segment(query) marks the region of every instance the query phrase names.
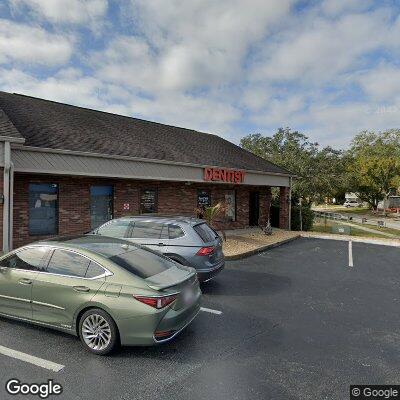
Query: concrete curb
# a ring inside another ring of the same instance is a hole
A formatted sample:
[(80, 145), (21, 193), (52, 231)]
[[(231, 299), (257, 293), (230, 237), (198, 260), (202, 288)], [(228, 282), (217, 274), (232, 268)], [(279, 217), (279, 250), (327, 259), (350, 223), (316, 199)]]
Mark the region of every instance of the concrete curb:
[(339, 235), (315, 234), (306, 232), (302, 232), (300, 236), (306, 238), (312, 238), (329, 240), (346, 241), (358, 242), (363, 243), (381, 245), (396, 247), (400, 247), (400, 240), (396, 239), (381, 239), (354, 237), (346, 235), (340, 236)]
[(238, 260), (246, 258), (260, 253), (268, 250), (274, 248), (278, 247), (282, 245), (290, 242), (296, 240), (302, 236), (300, 234), (293, 237), (274, 243), (269, 244), (249, 251), (229, 256), (225, 256), (225, 260), (228, 261)]

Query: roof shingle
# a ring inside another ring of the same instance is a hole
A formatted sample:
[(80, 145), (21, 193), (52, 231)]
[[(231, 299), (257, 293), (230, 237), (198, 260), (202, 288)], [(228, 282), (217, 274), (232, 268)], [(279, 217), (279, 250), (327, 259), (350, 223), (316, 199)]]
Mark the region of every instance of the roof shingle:
[(0, 108), (0, 136), (4, 137), (8, 137), (23, 140), (23, 137), (15, 127), (8, 117), (6, 113)]
[[(9, 118), (0, 117), (0, 128), (12, 135), (25, 138), (25, 145), (43, 148), (59, 149), (84, 152), (144, 158), (241, 169), (277, 173), (289, 174), (287, 171), (215, 135), (138, 119), (74, 106), (17, 94), (0, 92), (0, 109), (4, 110)], [(10, 120), (15, 128), (9, 127)]]

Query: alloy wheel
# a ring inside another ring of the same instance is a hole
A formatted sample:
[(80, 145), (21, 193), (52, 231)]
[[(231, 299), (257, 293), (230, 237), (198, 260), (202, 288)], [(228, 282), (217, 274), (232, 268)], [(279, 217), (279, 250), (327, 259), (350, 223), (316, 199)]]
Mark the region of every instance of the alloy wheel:
[(87, 346), (94, 350), (100, 351), (106, 349), (109, 345), (111, 341), (112, 337), (111, 328), (109, 324), (105, 318), (98, 314), (91, 314), (86, 317), (82, 324), (82, 336)]

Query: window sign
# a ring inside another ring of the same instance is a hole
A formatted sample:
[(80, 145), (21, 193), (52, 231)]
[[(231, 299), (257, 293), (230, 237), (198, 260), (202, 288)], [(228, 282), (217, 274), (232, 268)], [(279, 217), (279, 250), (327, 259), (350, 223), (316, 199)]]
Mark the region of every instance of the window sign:
[(201, 208), (210, 207), (211, 205), (211, 195), (209, 190), (198, 190), (197, 201), (198, 207)]
[(140, 207), (141, 213), (156, 213), (157, 211), (157, 190), (155, 189), (144, 189), (141, 191), (140, 200)]
[(225, 196), (225, 206), (226, 206), (225, 211), (225, 215), (228, 221), (236, 221), (236, 198), (234, 189), (229, 191), (226, 191)]
[(29, 235), (54, 235), (58, 233), (58, 184), (33, 184), (29, 184)]

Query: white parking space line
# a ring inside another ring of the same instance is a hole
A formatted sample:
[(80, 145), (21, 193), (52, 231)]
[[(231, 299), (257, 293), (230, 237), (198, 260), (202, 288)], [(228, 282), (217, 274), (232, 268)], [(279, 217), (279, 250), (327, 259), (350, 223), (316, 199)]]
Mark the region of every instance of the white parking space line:
[(220, 311), (212, 309), (201, 307), (200, 310), (201, 311), (210, 313), (218, 315), (221, 315), (222, 313), (222, 311)]
[(64, 365), (59, 364), (43, 359), (21, 352), (11, 349), (6, 347), (0, 346), (0, 354), (29, 363), (43, 368), (57, 372), (61, 371), (64, 367)]
[(352, 242), (350, 239), (348, 249), (349, 260), (349, 264), (348, 262), (349, 267), (354, 267), (353, 260)]

